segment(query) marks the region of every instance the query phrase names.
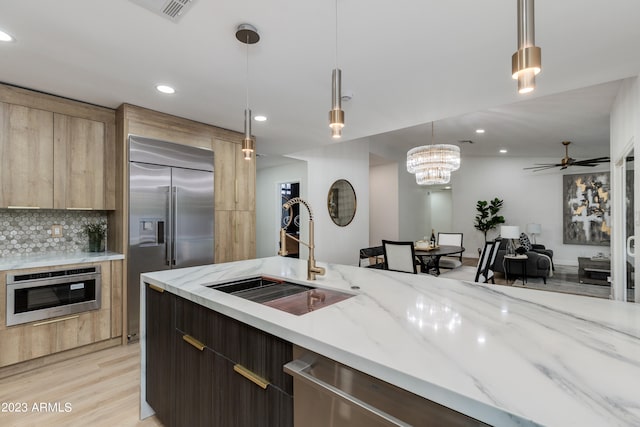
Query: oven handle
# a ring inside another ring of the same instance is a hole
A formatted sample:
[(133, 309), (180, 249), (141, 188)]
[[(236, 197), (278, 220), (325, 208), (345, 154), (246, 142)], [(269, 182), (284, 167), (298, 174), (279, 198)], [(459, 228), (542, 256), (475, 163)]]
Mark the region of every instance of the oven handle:
[(19, 289), (23, 289), (53, 285), (64, 284), (74, 282), (81, 282), (95, 280), (97, 285), (101, 283), (101, 272), (96, 272), (73, 276), (61, 276), (49, 278), (28, 280), (18, 282), (12, 281), (7, 275), (7, 288)]
[(315, 377), (308, 372), (312, 365), (302, 360), (294, 360), (284, 365), (284, 371), (293, 377), (302, 381), (326, 394), (334, 396), (375, 416), (382, 419), (395, 426), (402, 427), (410, 427), (410, 425), (375, 407), (351, 395), (346, 392)]

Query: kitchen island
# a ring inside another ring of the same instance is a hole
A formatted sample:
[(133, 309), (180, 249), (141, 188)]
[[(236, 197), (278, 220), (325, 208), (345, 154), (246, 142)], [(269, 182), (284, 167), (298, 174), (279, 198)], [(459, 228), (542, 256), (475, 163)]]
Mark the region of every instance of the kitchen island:
[[(533, 290), (478, 284), (440, 278), (321, 263), (327, 273), (313, 282), (306, 281), (306, 261), (279, 257), (252, 260), (143, 274), (141, 280), (182, 298), (346, 365), (491, 425), (538, 425), (565, 426), (640, 425), (640, 305)], [(204, 286), (259, 275), (283, 278), (298, 283), (354, 294), (351, 298), (299, 316), (218, 291)], [(141, 317), (142, 373), (141, 418), (154, 413), (146, 401), (146, 325), (144, 303)], [(142, 286), (142, 302), (147, 288)]]

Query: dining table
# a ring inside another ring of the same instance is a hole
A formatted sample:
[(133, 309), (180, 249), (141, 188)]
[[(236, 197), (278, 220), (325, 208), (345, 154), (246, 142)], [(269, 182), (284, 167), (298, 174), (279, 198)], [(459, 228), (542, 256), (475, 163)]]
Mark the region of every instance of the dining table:
[(448, 256), (460, 254), (465, 251), (465, 248), (461, 246), (447, 245), (442, 245), (429, 249), (422, 247), (415, 247), (415, 256), (419, 260), (421, 267), (421, 271), (431, 273), (436, 276), (440, 275), (439, 262), (440, 264), (440, 258), (444, 256)]

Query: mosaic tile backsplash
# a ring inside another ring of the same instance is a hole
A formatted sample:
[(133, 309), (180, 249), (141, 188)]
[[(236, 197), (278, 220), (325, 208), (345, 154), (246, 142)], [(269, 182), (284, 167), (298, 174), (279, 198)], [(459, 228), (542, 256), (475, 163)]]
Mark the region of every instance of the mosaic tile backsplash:
[[(0, 257), (36, 254), (43, 254), (49, 252), (80, 252), (88, 250), (88, 239), (83, 230), (83, 225), (90, 222), (107, 221), (107, 216), (105, 212), (95, 211), (41, 210), (0, 209)], [(60, 225), (62, 229), (62, 237), (52, 237), (52, 225)]]

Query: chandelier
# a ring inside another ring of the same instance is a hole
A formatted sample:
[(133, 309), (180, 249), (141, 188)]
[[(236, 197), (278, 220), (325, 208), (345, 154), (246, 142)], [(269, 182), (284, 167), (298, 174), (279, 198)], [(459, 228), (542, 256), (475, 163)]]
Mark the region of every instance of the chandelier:
[[(450, 180), (451, 172), (460, 169), (460, 150), (458, 146), (447, 144), (432, 144), (423, 146), (416, 147), (407, 152), (407, 171), (416, 175), (416, 180), (417, 184), (422, 185), (447, 184)], [(431, 142), (433, 142), (433, 121), (432, 124), (432, 135)]]

